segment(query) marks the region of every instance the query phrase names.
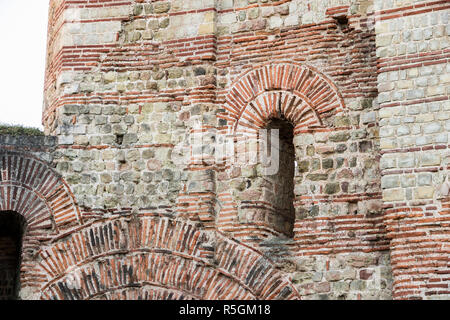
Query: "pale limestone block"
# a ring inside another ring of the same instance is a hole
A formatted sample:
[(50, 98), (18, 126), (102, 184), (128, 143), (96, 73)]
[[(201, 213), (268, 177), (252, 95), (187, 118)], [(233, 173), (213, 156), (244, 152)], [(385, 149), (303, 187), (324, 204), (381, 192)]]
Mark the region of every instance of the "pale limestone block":
[(277, 16), (271, 16), (269, 20), (269, 27), (272, 29), (278, 28), (282, 26), (283, 24), (283, 19), (281, 17)]
[(431, 186), (424, 186), (422, 187), (418, 187), (414, 189), (414, 198), (417, 199), (432, 199), (435, 192), (435, 188)]
[(405, 199), (405, 190), (402, 188), (399, 188), (395, 189), (391, 189), (383, 191), (383, 200), (387, 202), (392, 201), (400, 201)]

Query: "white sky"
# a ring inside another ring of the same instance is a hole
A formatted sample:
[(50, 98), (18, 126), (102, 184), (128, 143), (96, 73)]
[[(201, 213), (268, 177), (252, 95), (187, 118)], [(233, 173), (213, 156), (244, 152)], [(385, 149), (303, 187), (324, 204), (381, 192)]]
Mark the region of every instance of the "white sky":
[(0, 123), (17, 124), (34, 127), (42, 128), (41, 122), (43, 99), (43, 93), (46, 51), (48, 8), (49, 0), (0, 0), (0, 28), (1, 32), (0, 43)]

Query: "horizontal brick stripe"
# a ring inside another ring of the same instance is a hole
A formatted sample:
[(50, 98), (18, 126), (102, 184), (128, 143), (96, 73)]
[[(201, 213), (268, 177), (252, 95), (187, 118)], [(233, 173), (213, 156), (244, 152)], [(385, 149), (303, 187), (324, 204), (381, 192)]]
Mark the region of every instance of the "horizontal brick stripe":
[(418, 68), (438, 64), (445, 64), (450, 62), (450, 48), (445, 50), (441, 50), (430, 52), (400, 56), (393, 58), (389, 58), (379, 59), (378, 68), (378, 73), (395, 71), (404, 70), (412, 68)]
[(382, 20), (387, 20), (414, 15), (425, 13), (438, 11), (443, 10), (450, 9), (450, 5), (449, 5), (447, 0), (440, 0), (436, 1), (430, 1), (397, 8), (379, 11), (375, 12), (376, 18)]

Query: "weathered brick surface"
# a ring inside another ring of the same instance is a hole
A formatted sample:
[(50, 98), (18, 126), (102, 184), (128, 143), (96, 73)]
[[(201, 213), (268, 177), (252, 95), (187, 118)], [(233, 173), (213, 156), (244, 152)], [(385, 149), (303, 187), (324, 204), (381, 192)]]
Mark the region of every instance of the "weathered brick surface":
[[(446, 175), (448, 170), (449, 94), (448, 82), (449, 34), (447, 1), (252, 0), (152, 1), (81, 1), (51, 0), (43, 121), (46, 133), (56, 138), (53, 146), (30, 148), (0, 136), (1, 210), (17, 210), (34, 229), (24, 236), (23, 244), (35, 251), (23, 261), (21, 278), (22, 298), (50, 299), (386, 299), (436, 298), (448, 296), (448, 211)], [(282, 143), (281, 171), (271, 175), (257, 156), (266, 139), (260, 130), (272, 126), (274, 118), (290, 122), (294, 134)], [(231, 156), (224, 147), (229, 140), (234, 142)], [(40, 207), (34, 211), (25, 210), (25, 204)]]
[(450, 240), (448, 230), (449, 217), (445, 198), (448, 194), (439, 194), (439, 189), (448, 174), (448, 147), (449, 129), (446, 123), (450, 115), (448, 98), (450, 93), (449, 76), (449, 6), (447, 1), (408, 1), (402, 5), (376, 0), (376, 6), (380, 13), (380, 19), (376, 22), (378, 67), (378, 101), (380, 105), (380, 135), (382, 182), (386, 230), (390, 241), (391, 261), (394, 278), (393, 289), (393, 298), (414, 299), (430, 299), (449, 296), (449, 265), (448, 244)]

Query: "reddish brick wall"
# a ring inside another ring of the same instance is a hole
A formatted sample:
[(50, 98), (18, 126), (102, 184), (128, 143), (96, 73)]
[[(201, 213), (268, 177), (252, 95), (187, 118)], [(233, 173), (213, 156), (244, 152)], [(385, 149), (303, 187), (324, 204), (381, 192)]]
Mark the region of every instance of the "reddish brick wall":
[[(6, 219), (0, 229), (5, 232), (2, 243), (8, 245), (1, 253), (11, 262), (8, 274), (18, 276), (22, 290), (37, 290), (42, 282), (42, 276), (35, 268), (36, 256), (43, 246), (49, 243), (51, 239), (64, 231), (81, 223), (79, 211), (70, 189), (58, 173), (56, 173), (47, 160), (54, 146), (54, 139), (43, 137), (23, 137), (1, 136), (0, 141), (0, 217)], [(12, 211), (17, 218), (9, 219)], [(13, 262), (12, 258), (15, 254), (18, 259)], [(8, 283), (15, 286), (15, 280)]]
[(426, 297), (435, 298), (449, 294), (449, 243), (450, 198), (442, 199), (442, 208), (436, 213), (437, 207), (430, 205), (425, 205), (421, 207), (386, 209), (386, 222), (391, 251), (391, 260), (394, 278), (394, 298), (423, 299), (422, 294)]

